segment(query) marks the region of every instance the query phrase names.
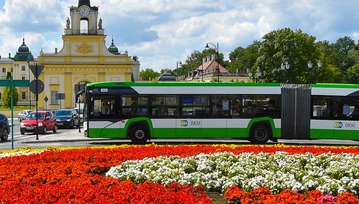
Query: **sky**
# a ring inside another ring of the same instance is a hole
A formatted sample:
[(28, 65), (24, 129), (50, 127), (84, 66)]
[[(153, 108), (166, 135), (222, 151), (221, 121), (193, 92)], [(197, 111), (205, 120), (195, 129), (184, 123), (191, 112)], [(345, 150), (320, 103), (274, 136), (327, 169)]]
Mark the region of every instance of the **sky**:
[[(326, 40), (333, 44), (340, 37), (348, 36), (357, 42), (359, 38), (359, 0), (91, 0), (91, 6), (99, 6), (99, 17), (102, 18), (106, 36), (106, 48), (111, 45), (112, 35), (115, 43), (121, 53), (128, 51), (129, 56), (138, 56), (141, 65), (140, 70), (151, 68), (158, 72), (162, 69), (176, 69), (179, 61), (185, 63), (188, 56), (195, 51), (202, 51), (208, 42), (218, 46), (219, 52), (224, 54), (226, 61), (230, 53), (240, 46), (245, 47), (249, 45), (255, 40), (261, 40), (264, 35), (272, 31), (284, 28), (299, 29), (308, 34), (316, 37), (317, 41)], [(35, 58), (39, 56), (41, 50), (45, 52), (54, 52), (55, 48), (62, 49), (62, 37), (66, 24), (66, 20), (70, 15), (69, 6), (78, 6), (78, 0), (0, 0), (0, 56), (7, 57), (10, 52), (13, 57), (22, 42), (23, 35), (27, 45)]]

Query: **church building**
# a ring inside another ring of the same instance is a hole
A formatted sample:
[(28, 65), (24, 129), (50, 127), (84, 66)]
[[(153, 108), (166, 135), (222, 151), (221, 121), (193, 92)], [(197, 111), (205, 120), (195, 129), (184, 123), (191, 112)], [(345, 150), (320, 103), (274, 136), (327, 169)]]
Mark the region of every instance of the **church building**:
[[(137, 56), (129, 56), (127, 51), (120, 52), (114, 43), (114, 39), (112, 37), (112, 43), (107, 49), (106, 44), (106, 37), (101, 18), (99, 18), (99, 7), (90, 5), (90, 0), (79, 0), (77, 6), (72, 6), (69, 8), (70, 12), (70, 16), (66, 21), (63, 38), (63, 47), (59, 50), (55, 47), (53, 52), (49, 53), (41, 51), (37, 61), (30, 62), (30, 65), (40, 65), (45, 67), (39, 77), (45, 86), (44, 91), (40, 94), (38, 103), (39, 109), (48, 109), (71, 108), (76, 106), (75, 95), (77, 90), (75, 87), (91, 82), (110, 81), (119, 82), (124, 81), (139, 80), (140, 66)], [(49, 99), (46, 102), (45, 98)]]

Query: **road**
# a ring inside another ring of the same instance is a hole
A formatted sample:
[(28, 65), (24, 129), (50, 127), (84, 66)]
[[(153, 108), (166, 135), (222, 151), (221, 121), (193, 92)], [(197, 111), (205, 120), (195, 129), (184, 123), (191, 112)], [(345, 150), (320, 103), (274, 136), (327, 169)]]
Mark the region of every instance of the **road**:
[[(36, 134), (28, 133), (24, 135), (20, 135), (20, 123), (14, 118), (14, 139), (12, 142), (12, 137), (10, 133), (9, 140), (5, 142), (0, 142), (0, 150), (3, 150), (7, 149), (28, 147), (35, 148), (53, 146), (65, 147), (72, 146), (85, 146), (108, 145), (112, 145), (131, 144), (130, 140), (107, 139), (99, 138), (88, 138), (84, 137), (83, 130), (78, 128), (72, 129), (58, 129), (57, 133), (49, 131), (45, 134), (38, 134), (39, 140), (36, 140)], [(220, 139), (153, 139), (147, 142), (149, 144), (153, 142), (157, 144), (239, 144), (251, 144), (246, 140)], [(320, 146), (324, 145), (329, 146), (359, 146), (359, 141), (341, 140), (278, 140), (279, 143), (290, 145), (316, 145)], [(276, 144), (272, 142), (268, 142), (269, 145)]]
[[(5, 142), (0, 142), (0, 149), (8, 149), (17, 148), (30, 147), (35, 148), (39, 147), (56, 146), (85, 146), (92, 145), (88, 143), (91, 142), (103, 140), (108, 140), (106, 139), (92, 139), (84, 137), (82, 127), (80, 133), (78, 128), (72, 129), (58, 129), (57, 133), (53, 133), (52, 131), (49, 131), (45, 134), (38, 134), (38, 140), (36, 140), (36, 134), (32, 133), (27, 133), (24, 135), (20, 135), (20, 122), (15, 118), (13, 126), (14, 130), (14, 134), (12, 137), (10, 129), (9, 140)], [(11, 124), (11, 119), (10, 122)]]

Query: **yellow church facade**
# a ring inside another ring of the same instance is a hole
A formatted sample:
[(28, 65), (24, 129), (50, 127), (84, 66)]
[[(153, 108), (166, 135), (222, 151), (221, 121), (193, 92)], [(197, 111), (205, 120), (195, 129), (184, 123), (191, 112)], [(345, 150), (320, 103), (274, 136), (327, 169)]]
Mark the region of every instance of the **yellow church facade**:
[[(98, 17), (98, 7), (91, 6), (89, 0), (79, 0), (77, 7), (73, 6), (70, 7), (70, 18), (67, 19), (63, 37), (63, 47), (58, 51), (56, 47), (53, 53), (48, 53), (41, 51), (37, 60), (30, 62), (30, 65), (44, 66), (43, 70), (38, 79), (44, 83), (45, 87), (43, 92), (39, 96), (38, 105), (39, 109), (48, 109), (71, 108), (76, 106), (75, 89), (76, 85), (102, 81), (114, 81), (119, 82), (124, 81), (139, 80), (140, 68), (140, 64), (136, 56), (130, 57), (127, 51), (120, 53), (114, 44), (114, 40), (109, 48), (106, 47), (106, 37), (102, 23), (102, 19)], [(58, 97), (60, 94), (64, 95), (64, 99)], [(47, 102), (43, 99), (48, 98)]]
[[(37, 59), (30, 59), (13, 61), (13, 67), (17, 64), (25, 69), (14, 67), (14, 79), (34, 80), (33, 73), (30, 74), (29, 66), (43, 66), (43, 69), (38, 78), (44, 83), (44, 91), (38, 95), (38, 109), (49, 109), (72, 108), (77, 105), (75, 90), (75, 86), (92, 82), (107, 81), (114, 81), (118, 82), (135, 80), (137, 82), (140, 78), (140, 63), (136, 56), (129, 56), (127, 51), (120, 53), (115, 45), (113, 38), (111, 46), (106, 47), (106, 37), (102, 24), (102, 20), (99, 16), (98, 7), (91, 5), (89, 0), (78, 0), (78, 6), (70, 6), (70, 16), (66, 21), (64, 32), (62, 36), (63, 46), (59, 51), (56, 47), (51, 53), (41, 51)], [(30, 93), (29, 88), (18, 88), (19, 96), (19, 105), (29, 105), (30, 98), (34, 98), (34, 94)], [(61, 93), (64, 98), (58, 98)], [(32, 99), (32, 105), (36, 105)], [(48, 99), (46, 103), (45, 98)], [(26, 96), (21, 95), (26, 94)]]

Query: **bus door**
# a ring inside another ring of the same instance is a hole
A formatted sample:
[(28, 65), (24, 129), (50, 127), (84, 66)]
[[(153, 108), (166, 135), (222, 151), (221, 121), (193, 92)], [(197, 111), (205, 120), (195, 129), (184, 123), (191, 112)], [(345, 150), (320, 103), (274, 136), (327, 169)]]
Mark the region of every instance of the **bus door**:
[(123, 137), (122, 128), (122, 123), (118, 116), (120, 115), (115, 112), (118, 108), (116, 104), (116, 100), (111, 96), (105, 97), (107, 96), (92, 96), (89, 105), (90, 116), (89, 120), (88, 131), (89, 137), (117, 138)]

